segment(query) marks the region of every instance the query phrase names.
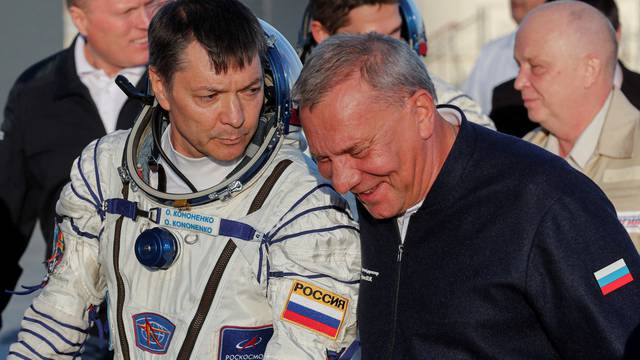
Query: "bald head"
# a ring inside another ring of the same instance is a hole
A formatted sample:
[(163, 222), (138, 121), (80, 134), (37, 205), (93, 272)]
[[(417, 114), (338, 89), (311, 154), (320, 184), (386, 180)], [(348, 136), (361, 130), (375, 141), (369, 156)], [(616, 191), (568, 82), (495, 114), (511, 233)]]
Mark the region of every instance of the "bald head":
[(603, 68), (609, 71), (612, 77), (616, 65), (617, 57), (617, 42), (615, 30), (608, 19), (595, 8), (580, 1), (565, 0), (548, 3), (535, 8), (524, 18), (518, 31), (518, 35), (527, 32), (533, 32), (558, 45), (567, 49), (568, 54), (576, 57), (595, 56), (603, 61)]
[(608, 19), (597, 10), (589, 5), (576, 1), (558, 1), (541, 5), (530, 12), (524, 19), (517, 32), (514, 56), (520, 67), (515, 83), (515, 88), (520, 91), (530, 119), (538, 123), (568, 144), (572, 144), (601, 109), (612, 90), (617, 57), (617, 45), (615, 32)]

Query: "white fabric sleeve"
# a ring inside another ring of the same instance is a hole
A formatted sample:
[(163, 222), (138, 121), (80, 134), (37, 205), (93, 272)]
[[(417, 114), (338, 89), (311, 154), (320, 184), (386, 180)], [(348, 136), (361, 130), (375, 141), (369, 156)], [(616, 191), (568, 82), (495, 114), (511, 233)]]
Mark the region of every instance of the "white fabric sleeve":
[(99, 247), (98, 236), (100, 232), (102, 220), (96, 209), (97, 204), (93, 198), (91, 192), (97, 193), (94, 156), (95, 142), (88, 146), (74, 163), (71, 174), (71, 182), (64, 187), (56, 209), (58, 214), (63, 220), (56, 225), (61, 233), (54, 244), (60, 257), (56, 265), (51, 267), (49, 271), (47, 284), (25, 313), (18, 336), (18, 341), (11, 345), (9, 358), (21, 359), (28, 358), (67, 358), (78, 355), (87, 336), (87, 330), (90, 324), (88, 310), (92, 304), (96, 305), (102, 303), (106, 290), (106, 284), (100, 273), (100, 265), (98, 259)]
[(356, 312), (360, 271), (360, 248), (358, 227), (349, 211), (346, 201), (327, 185), (322, 185), (309, 193), (294, 209), (285, 215), (276, 231), (270, 234), (268, 253), (267, 297), (273, 309), (274, 332), (266, 351), (264, 359), (326, 359), (327, 351), (338, 353), (352, 344), (356, 338)]
[(483, 112), (479, 104), (468, 95), (441, 79), (435, 76), (432, 76), (432, 80), (435, 87), (438, 100), (437, 104), (448, 104), (456, 106), (462, 110), (469, 121), (493, 130), (496, 129), (494, 122), (486, 115)]

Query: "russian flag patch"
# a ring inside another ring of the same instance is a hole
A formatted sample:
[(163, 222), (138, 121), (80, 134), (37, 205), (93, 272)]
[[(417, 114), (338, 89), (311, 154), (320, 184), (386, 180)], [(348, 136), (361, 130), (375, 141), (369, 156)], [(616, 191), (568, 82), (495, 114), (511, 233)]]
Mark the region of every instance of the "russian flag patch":
[(621, 258), (613, 263), (595, 272), (594, 275), (599, 285), (603, 295), (606, 295), (633, 281), (634, 280), (624, 260)]
[(349, 299), (316, 286), (298, 280), (294, 280), (288, 300), (285, 305), (282, 315), (282, 319), (321, 334), (330, 338), (335, 339), (343, 322), (346, 311), (348, 309)]

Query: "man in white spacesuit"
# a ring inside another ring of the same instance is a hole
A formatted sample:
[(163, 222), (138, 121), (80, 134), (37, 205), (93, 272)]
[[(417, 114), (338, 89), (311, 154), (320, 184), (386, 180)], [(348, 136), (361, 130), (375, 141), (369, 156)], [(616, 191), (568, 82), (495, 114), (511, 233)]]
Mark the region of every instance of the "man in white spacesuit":
[[(427, 54), (428, 50), (425, 26), (419, 9), (413, 0), (310, 0), (300, 29), (297, 47), (302, 61), (310, 54), (315, 46), (333, 35), (340, 33), (363, 33), (374, 32), (405, 40), (417, 54), (424, 58)], [(435, 76), (431, 76), (435, 87), (438, 104), (444, 104), (455, 105), (465, 112), (468, 120), (488, 128), (496, 130), (492, 120), (483, 113), (479, 105), (466, 94), (462, 92), (449, 83)]]
[(315, 166), (302, 155), (299, 144), (289, 136), (290, 88), (301, 68), (294, 50), (275, 29), (261, 22), (238, 0), (177, 0), (160, 9), (149, 28), (150, 78), (155, 97), (127, 90), (146, 105), (131, 131), (120, 131), (90, 143), (73, 165), (70, 183), (65, 187), (57, 206), (59, 231), (43, 290), (26, 311), (18, 341), (11, 346), (9, 358), (63, 358), (80, 354), (95, 309), (106, 298), (110, 336), (116, 359), (150, 359), (162, 354), (171, 359), (348, 359), (357, 348), (355, 314), (360, 266), (359, 232), (344, 200), (317, 175)]

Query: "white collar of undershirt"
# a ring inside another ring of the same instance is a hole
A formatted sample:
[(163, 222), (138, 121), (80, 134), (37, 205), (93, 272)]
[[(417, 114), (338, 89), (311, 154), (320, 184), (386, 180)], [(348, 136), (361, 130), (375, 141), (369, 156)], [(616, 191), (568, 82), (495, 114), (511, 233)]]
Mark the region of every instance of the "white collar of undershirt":
[(615, 69), (613, 82), (615, 90), (616, 89), (620, 89), (622, 85), (624, 79), (623, 78), (623, 72), (620, 63), (616, 63), (616, 67)]
[(404, 243), (405, 238), (411, 216), (417, 212), (423, 204), (424, 200), (423, 198), (420, 202), (406, 210), (405, 213), (397, 218), (398, 226), (400, 232), (401, 238), (401, 242)]
[[(170, 133), (171, 125), (169, 125), (162, 135), (161, 144), (163, 150), (169, 159), (180, 172), (185, 175), (198, 191), (210, 188), (222, 182), (225, 178), (235, 167), (240, 162), (241, 158), (231, 161), (219, 161), (206, 156), (198, 158), (193, 158), (182, 155), (176, 151), (171, 141)], [(192, 193), (185, 183), (161, 160), (166, 173), (167, 181), (167, 187), (166, 192), (176, 194)]]

